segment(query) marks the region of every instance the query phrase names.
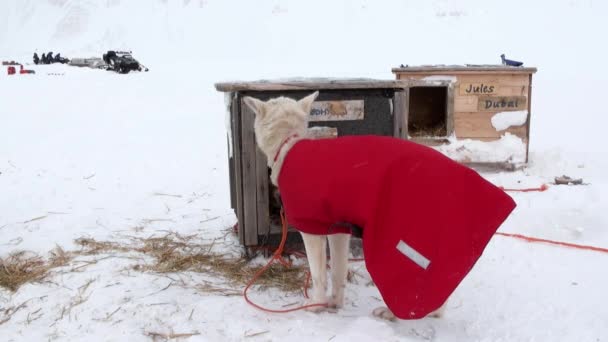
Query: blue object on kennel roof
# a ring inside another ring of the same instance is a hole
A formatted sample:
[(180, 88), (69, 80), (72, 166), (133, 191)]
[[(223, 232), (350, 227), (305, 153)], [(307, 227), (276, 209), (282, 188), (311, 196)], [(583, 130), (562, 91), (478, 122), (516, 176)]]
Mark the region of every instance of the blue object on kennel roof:
[(512, 66), (517, 66), (515, 67), (522, 66), (523, 64), (523, 62), (516, 61), (508, 59), (505, 58), (505, 54), (501, 54), (502, 63), (503, 65)]

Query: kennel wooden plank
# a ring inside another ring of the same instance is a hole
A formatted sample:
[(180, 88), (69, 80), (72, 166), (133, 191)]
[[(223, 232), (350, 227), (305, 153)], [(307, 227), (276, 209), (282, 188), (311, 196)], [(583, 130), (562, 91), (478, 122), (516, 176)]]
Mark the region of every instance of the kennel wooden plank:
[(514, 75), (504, 74), (500, 75), (496, 74), (492, 74), (490, 75), (458, 75), (458, 83), (461, 84), (475, 83), (494, 84), (498, 85), (499, 87), (504, 86), (528, 86), (528, 74), (520, 74)]
[(397, 80), (407, 80), (405, 79), (414, 80), (419, 80), (426, 76), (427, 75), (417, 74), (407, 74), (398, 73), (396, 76)]
[(509, 86), (511, 85), (502, 85), (495, 83), (465, 83), (459, 82), (459, 87), (458, 96), (463, 96), (528, 96), (528, 85)]
[(455, 113), (464, 112), (473, 112), (477, 111), (478, 105), (478, 96), (462, 96), (456, 95), (454, 99), (454, 107), (453, 109)]
[(258, 236), (268, 234), (270, 231), (270, 215), (269, 192), (269, 178), (268, 173), (267, 158), (263, 152), (256, 146), (256, 176), (257, 188), (256, 195), (257, 217), (257, 232)]
[(458, 138), (499, 138), (505, 131), (527, 140), (527, 128), (526, 124), (519, 126), (512, 126), (505, 130), (498, 131), (492, 126), (491, 119), (497, 113), (489, 112), (456, 112), (454, 116), (455, 133)]
[(457, 65), (452, 66), (425, 66), (403, 67), (392, 68), (392, 72), (398, 75), (400, 74), (405, 75), (417, 75), (421, 74), (426, 75), (443, 75), (447, 74), (454, 75), (463, 74), (467, 75), (486, 74), (529, 74), (534, 73), (538, 70), (533, 67), (514, 67), (497, 65), (473, 66)]
[[(499, 93), (501, 88), (507, 88), (507, 91), (522, 91), (519, 87), (528, 85), (528, 75), (485, 75), (481, 74), (473, 75), (449, 75), (434, 75), (435, 76), (445, 76), (446, 80), (450, 78), (455, 78), (455, 82), (460, 88), (460, 85), (476, 84), (487, 84), (499, 87), (495, 90), (495, 93)], [(398, 74), (397, 77), (400, 80), (413, 80), (422, 81), (426, 78), (433, 75), (423, 74)], [(508, 87), (515, 87), (515, 90), (509, 90)], [(458, 93), (461, 95), (465, 95), (460, 92)], [(477, 93), (472, 95), (478, 95)]]
[(499, 87), (498, 83), (469, 82), (464, 82), (461, 80), (458, 87), (459, 91), (458, 94), (462, 96), (468, 96), (491, 95), (495, 95), (498, 93)]
[(234, 158), (229, 156), (228, 161), (228, 165), (230, 189), (230, 197), (231, 195), (230, 202), (231, 208), (235, 211), (237, 207), (236, 200), (236, 190), (235, 173)]
[(233, 150), (233, 155), (235, 170), (235, 182), (236, 204), (236, 214), (238, 222), (238, 232), (239, 240), (243, 245), (245, 241), (245, 232), (247, 228), (247, 224), (244, 221), (243, 198), (242, 177), (243, 176), (242, 169), (241, 121), (240, 108), (240, 96), (234, 96), (232, 100), (231, 107)]
[(394, 95), (393, 105), (394, 119), (394, 136), (403, 139), (407, 139), (408, 112), (409, 103), (408, 102), (408, 96), (409, 90), (403, 90), (401, 91), (396, 91)]
[[(532, 87), (532, 74), (529, 75), (528, 90), (528, 116), (526, 124), (526, 141), (530, 141), (530, 129), (531, 113)], [(529, 144), (526, 144), (526, 157), (525, 162), (527, 163), (528, 161), (529, 149)]]
[(225, 92), (236, 91), (272, 91), (295, 90), (315, 90), (324, 89), (328, 90), (333, 89), (341, 90), (346, 89), (397, 89), (405, 87), (403, 83), (396, 80), (377, 80), (361, 78), (355, 79), (345, 79), (319, 78), (317, 79), (274, 81), (237, 82), (223, 83), (217, 83), (215, 86), (217, 90)]
[[(504, 111), (526, 110), (527, 106), (527, 96), (456, 96), (453, 101), (454, 105), (454, 111), (456, 112), (495, 111), (497, 112)], [(510, 102), (512, 101), (517, 106), (509, 107), (511, 106), (503, 107), (495, 107), (494, 103), (502, 100)], [(490, 107), (486, 108), (486, 101), (490, 101)]]
[(447, 90), (447, 94), (446, 115), (446, 136), (451, 136), (454, 131), (454, 110), (455, 108), (454, 103), (456, 92), (454, 85), (450, 85)]
[[(459, 139), (468, 139), (486, 142), (496, 141), (500, 139), (500, 137), (459, 137)], [(527, 144), (528, 139), (522, 138), (522, 141)]]
[(227, 93), (226, 96), (231, 96), (231, 102), (229, 110), (230, 135), (229, 133), (226, 138), (227, 139), (228, 161), (229, 170), (230, 198), (231, 208), (236, 211), (237, 207), (236, 184), (236, 173), (234, 147), (234, 115), (233, 107), (235, 102), (233, 93)]
[(240, 108), (241, 106), (242, 125), (241, 129), (242, 139), (242, 168), (243, 190), (243, 222), (245, 223), (244, 236), (244, 241), (246, 246), (257, 245), (258, 241), (257, 216), (257, 201), (256, 190), (257, 186), (256, 157), (256, 145), (254, 131), (254, 124), (255, 114), (241, 99)]
[(491, 95), (502, 96), (528, 96), (529, 94), (529, 87), (526, 85), (511, 86), (499, 85), (498, 87), (498, 91), (494, 94)]
[(519, 111), (527, 109), (527, 96), (480, 96), (478, 99), (478, 106), (477, 110), (481, 112), (482, 111), (500, 112), (509, 111)]

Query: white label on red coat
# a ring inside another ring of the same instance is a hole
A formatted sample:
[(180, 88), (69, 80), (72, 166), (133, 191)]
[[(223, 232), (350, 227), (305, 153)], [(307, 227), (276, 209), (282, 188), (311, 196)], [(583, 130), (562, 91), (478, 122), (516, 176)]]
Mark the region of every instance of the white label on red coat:
[(400, 240), (396, 247), (400, 252), (422, 268), (426, 270), (430, 264), (430, 260), (421, 254), (402, 240)]

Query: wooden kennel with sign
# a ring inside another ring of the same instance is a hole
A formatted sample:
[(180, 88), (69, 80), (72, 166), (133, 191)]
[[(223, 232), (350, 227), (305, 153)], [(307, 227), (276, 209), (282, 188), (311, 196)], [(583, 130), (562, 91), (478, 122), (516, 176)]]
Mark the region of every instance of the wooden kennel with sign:
[(258, 246), (274, 242), (281, 233), (280, 209), (276, 194), (276, 189), (269, 180), (270, 171), (266, 157), (257, 146), (254, 134), (254, 113), (243, 102), (243, 96), (251, 96), (264, 101), (279, 96), (286, 96), (297, 100), (318, 90), (320, 94), (313, 104), (310, 116), (310, 134), (319, 138), (328, 138), (346, 135), (364, 135), (368, 134), (394, 136), (402, 129), (400, 118), (404, 117), (403, 111), (405, 98), (404, 83), (392, 80), (346, 79), (301, 79), (290, 81), (265, 81), (216, 84), (216, 89), (225, 93), (230, 126), (228, 138), (231, 204), (238, 218), (238, 233), (241, 244), (248, 247)]
[(536, 68), (495, 65), (485, 66), (430, 66), (393, 68), (396, 79), (411, 83), (405, 89), (406, 96), (403, 121), (403, 131), (399, 133), (402, 138), (409, 139), (434, 147), (457, 161), (469, 164), (481, 164), (502, 166), (513, 168), (527, 163), (530, 137), (530, 127), (532, 76), (537, 70)]

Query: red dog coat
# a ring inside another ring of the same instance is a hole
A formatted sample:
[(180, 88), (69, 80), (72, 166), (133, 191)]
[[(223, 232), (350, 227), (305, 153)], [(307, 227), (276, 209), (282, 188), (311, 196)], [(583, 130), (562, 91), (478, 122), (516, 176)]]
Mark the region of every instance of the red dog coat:
[(396, 316), (402, 319), (415, 319), (424, 317), (441, 306), (472, 268), (495, 232), (516, 206), (514, 201), (504, 192), (484, 179), (471, 169), (452, 160), (431, 148), (395, 138), (379, 136), (348, 136), (335, 139), (299, 140), (286, 155), (278, 180), (280, 192), (288, 222), (300, 231), (313, 234), (329, 234), (351, 231), (343, 227), (333, 228), (337, 222), (347, 222), (362, 228), (364, 253), (366, 266), (387, 305)]

